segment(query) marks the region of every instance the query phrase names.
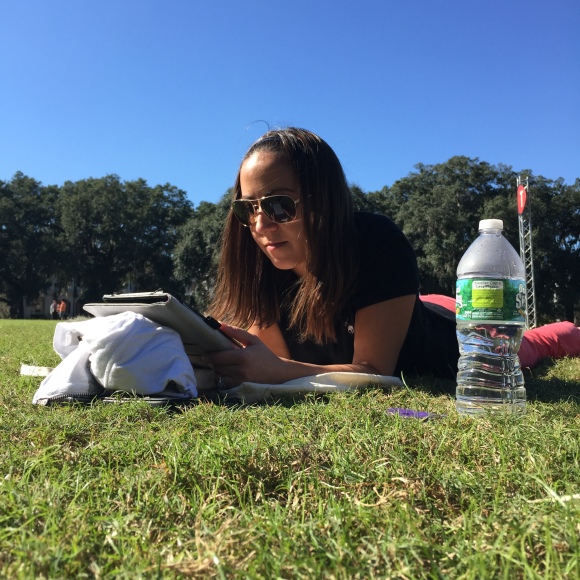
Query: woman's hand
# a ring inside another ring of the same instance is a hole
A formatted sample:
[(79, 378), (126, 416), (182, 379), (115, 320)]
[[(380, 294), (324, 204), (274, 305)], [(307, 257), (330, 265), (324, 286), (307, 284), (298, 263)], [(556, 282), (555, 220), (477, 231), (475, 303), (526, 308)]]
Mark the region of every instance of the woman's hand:
[(205, 354), (203, 359), (215, 372), (218, 376), (223, 378), (224, 388), (231, 388), (245, 381), (269, 384), (279, 384), (294, 377), (289, 376), (289, 361), (279, 357), (270, 350), (260, 338), (239, 328), (222, 324), (220, 330), (225, 334), (241, 343), (244, 348), (221, 351)]

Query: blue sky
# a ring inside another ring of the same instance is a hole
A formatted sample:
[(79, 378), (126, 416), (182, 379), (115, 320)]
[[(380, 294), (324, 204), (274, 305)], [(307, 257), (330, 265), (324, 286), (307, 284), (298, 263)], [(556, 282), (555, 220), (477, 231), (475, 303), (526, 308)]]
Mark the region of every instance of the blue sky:
[(350, 0), (246, 0), (113, 0), (0, 0), (0, 180), (8, 180), (19, 170), (47, 185), (116, 173), (124, 180), (143, 178), (151, 185), (170, 183), (186, 191), (193, 202), (217, 201), (232, 184), (241, 158), (248, 146), (270, 126), (297, 125), (317, 132), (337, 151), (349, 180), (367, 191), (377, 190), (410, 173), (416, 163), (435, 164), (458, 154), (507, 165), (571, 183), (580, 175), (580, 4), (577, 0)]

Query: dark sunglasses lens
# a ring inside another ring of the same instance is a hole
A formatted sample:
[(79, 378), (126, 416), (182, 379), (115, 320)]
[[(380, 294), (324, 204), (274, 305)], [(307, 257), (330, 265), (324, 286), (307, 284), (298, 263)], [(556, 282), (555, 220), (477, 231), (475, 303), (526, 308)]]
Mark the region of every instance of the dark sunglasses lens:
[(285, 223), (294, 220), (296, 217), (296, 203), (290, 196), (279, 196), (273, 195), (262, 200), (261, 205), (262, 209), (268, 218), (277, 223)]
[(250, 216), (254, 213), (253, 209), (253, 205), (248, 201), (240, 200), (235, 200), (232, 204), (232, 210), (241, 223), (245, 225), (249, 225), (250, 221)]

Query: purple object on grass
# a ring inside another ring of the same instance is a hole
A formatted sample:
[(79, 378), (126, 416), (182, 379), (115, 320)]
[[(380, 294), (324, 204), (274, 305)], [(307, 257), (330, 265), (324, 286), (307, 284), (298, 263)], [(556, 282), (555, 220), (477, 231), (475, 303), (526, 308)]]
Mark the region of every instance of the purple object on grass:
[(406, 418), (426, 419), (439, 417), (439, 415), (435, 415), (426, 411), (420, 411), (408, 409), (400, 408), (390, 408), (386, 411), (392, 414), (396, 414)]

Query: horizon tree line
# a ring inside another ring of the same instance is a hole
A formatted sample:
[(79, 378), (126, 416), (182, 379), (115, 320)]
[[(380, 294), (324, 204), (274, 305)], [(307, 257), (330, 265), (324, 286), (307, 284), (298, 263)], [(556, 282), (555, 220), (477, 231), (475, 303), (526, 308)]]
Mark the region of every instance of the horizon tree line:
[[(121, 291), (128, 285), (146, 291), (162, 288), (202, 311), (208, 305), (215, 278), (221, 231), (229, 209), (231, 190), (226, 191), (217, 203), (202, 201), (195, 208), (185, 192), (170, 184), (149, 186), (145, 180), (123, 181), (116, 175), (65, 182), (62, 186), (46, 186), (18, 171), (10, 181), (0, 181), (0, 301), (7, 305), (11, 317), (22, 317), (24, 303), (34, 301), (55, 281), (64, 287), (73, 278), (79, 291), (78, 302), (99, 301), (103, 294)], [(516, 184), (518, 174), (529, 178), (528, 200), (532, 205), (532, 233), (537, 315), (540, 322), (558, 319), (580, 322), (580, 178), (572, 184), (535, 175), (529, 170), (515, 172), (510, 165), (492, 165), (476, 158), (456, 156), (443, 163), (432, 165), (417, 164), (411, 173), (379, 191), (367, 192), (351, 183), (355, 210), (387, 214), (401, 227), (416, 251), (423, 293), (454, 294), (457, 262), (477, 235), (478, 220), (492, 217), (504, 220), (504, 233), (518, 251), (519, 247)]]

